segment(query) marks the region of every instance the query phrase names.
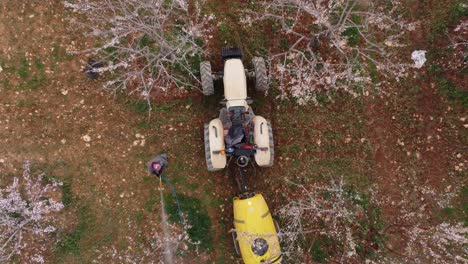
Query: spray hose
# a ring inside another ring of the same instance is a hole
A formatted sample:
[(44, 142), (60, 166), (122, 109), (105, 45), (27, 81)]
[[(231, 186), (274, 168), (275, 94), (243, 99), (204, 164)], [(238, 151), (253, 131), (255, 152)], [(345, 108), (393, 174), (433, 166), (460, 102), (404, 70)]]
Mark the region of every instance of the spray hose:
[(176, 199), (178, 210), (179, 215), (182, 226), (184, 226), (184, 218), (181, 209), (177, 194), (175, 189), (171, 183), (170, 184), (169, 180), (162, 175), (160, 175), (160, 187), (162, 191), (162, 181), (163, 181), (171, 188), (173, 196)]

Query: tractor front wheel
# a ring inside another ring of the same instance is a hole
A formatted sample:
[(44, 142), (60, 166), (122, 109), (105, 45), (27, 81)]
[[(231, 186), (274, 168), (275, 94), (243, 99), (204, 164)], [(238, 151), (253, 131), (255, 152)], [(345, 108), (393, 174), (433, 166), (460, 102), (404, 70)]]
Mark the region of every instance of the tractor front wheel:
[(209, 61), (204, 61), (200, 63), (200, 72), (202, 87), (202, 91), (205, 96), (209, 96), (214, 94), (214, 88), (213, 77), (211, 67), (211, 65)]
[(267, 70), (266, 65), (264, 59), (260, 57), (254, 57), (252, 61), (253, 67), (254, 67), (255, 77), (255, 89), (260, 92), (265, 92), (269, 89), (268, 82)]

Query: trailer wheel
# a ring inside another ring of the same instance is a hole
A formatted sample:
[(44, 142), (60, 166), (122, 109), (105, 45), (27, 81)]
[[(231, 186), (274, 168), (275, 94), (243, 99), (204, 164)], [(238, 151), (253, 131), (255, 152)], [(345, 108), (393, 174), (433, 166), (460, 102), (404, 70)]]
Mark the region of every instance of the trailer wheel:
[(280, 232), (280, 228), (278, 223), (276, 219), (273, 219), (277, 234), (278, 233)]
[(237, 233), (236, 231), (232, 231), (231, 234), (232, 234), (233, 242), (234, 247), (237, 255), (240, 255), (240, 251), (239, 246), (237, 239)]

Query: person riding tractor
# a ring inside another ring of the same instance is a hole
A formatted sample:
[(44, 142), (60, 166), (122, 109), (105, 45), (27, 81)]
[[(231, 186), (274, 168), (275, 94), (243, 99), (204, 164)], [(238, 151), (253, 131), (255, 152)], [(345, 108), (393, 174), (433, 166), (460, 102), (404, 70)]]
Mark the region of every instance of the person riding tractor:
[(213, 74), (211, 71), (211, 66), (209, 62), (202, 62), (200, 66), (201, 77), (203, 93), (211, 96), (214, 92), (213, 78), (222, 78), (224, 87), (224, 99), (221, 103), (226, 106), (221, 109), (219, 117), (210, 121), (204, 128), (205, 148), (205, 157), (208, 171), (215, 171), (223, 169), (227, 166), (227, 158), (232, 157), (236, 158), (236, 163), (241, 167), (246, 167), (253, 156), (257, 165), (261, 167), (272, 167), (274, 158), (274, 144), (271, 124), (265, 118), (255, 115), (249, 104), (253, 101), (247, 95), (247, 76), (253, 76), (255, 79), (255, 87), (257, 91), (264, 92), (268, 90), (268, 86), (265, 62), (262, 58), (256, 56), (253, 60), (254, 71), (250, 72), (245, 70), (242, 60), (242, 55), (239, 49), (235, 48), (224, 48), (222, 54), (222, 58), (224, 62), (224, 69), (221, 73)]

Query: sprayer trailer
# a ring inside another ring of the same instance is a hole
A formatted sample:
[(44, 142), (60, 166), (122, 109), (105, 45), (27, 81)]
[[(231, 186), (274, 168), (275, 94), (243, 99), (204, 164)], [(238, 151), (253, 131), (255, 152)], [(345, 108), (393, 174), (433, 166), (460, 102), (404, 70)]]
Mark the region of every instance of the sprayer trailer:
[(237, 254), (241, 255), (245, 264), (274, 263), (282, 263), (282, 255), (278, 233), (280, 232), (278, 224), (272, 217), (266, 202), (261, 194), (249, 193), (245, 193), (234, 198), (233, 204), (234, 218), (234, 229), (232, 232), (234, 246)]
[(235, 158), (236, 163), (241, 167), (246, 167), (253, 156), (257, 165), (261, 167), (272, 167), (274, 158), (274, 144), (271, 124), (265, 118), (255, 115), (250, 105), (253, 101), (247, 95), (247, 77), (254, 78), (255, 89), (260, 92), (268, 91), (267, 69), (263, 58), (257, 57), (252, 59), (253, 71), (245, 70), (242, 60), (242, 54), (238, 48), (223, 48), (222, 55), (224, 66), (223, 71), (218, 73), (212, 73), (210, 62), (205, 61), (200, 64), (200, 70), (203, 93), (207, 96), (214, 94), (214, 79), (222, 79), (224, 88), (224, 100), (220, 103), (224, 106), (221, 110), (218, 118), (212, 120), (204, 126), (205, 154), (208, 171), (217, 171), (226, 167), (228, 158)]

